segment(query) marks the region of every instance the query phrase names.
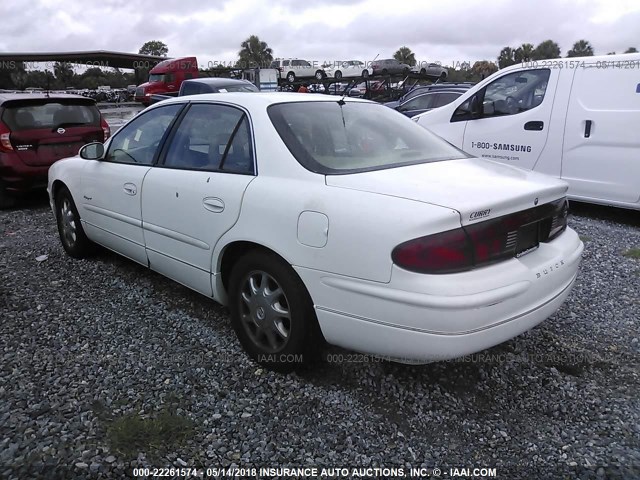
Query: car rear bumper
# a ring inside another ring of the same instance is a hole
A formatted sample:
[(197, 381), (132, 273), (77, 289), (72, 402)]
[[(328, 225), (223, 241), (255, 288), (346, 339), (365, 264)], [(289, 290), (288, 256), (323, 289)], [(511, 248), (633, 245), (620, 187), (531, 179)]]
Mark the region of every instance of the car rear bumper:
[(0, 179), (8, 192), (15, 193), (21, 193), (46, 188), (47, 184), (47, 175), (50, 165), (29, 166), (25, 164), (16, 156), (12, 154), (0, 153)]
[(386, 284), (296, 268), (311, 293), (322, 332), (327, 342), (349, 349), (411, 363), (450, 359), (480, 351), (508, 340), (535, 326), (550, 316), (562, 303), (569, 293), (576, 277), (583, 246), (574, 230), (568, 229), (560, 237), (525, 256), (495, 265), (463, 273), (447, 275), (423, 275), (405, 271), (394, 266), (391, 281)]

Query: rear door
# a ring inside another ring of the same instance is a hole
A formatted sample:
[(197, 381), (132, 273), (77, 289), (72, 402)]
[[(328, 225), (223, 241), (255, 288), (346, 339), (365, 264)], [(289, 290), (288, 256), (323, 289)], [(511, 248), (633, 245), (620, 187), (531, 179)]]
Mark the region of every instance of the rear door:
[(640, 124), (640, 76), (638, 70), (638, 60), (585, 63), (584, 68), (576, 68), (566, 119), (561, 177), (570, 184), (570, 195), (588, 199), (633, 203), (640, 201), (640, 136), (638, 131)]
[(244, 193), (255, 174), (252, 140), (248, 117), (244, 111), (231, 106), (202, 103), (191, 105), (169, 142), (162, 162), (147, 173), (142, 184), (142, 211), (144, 234), (150, 267), (163, 274), (208, 296), (212, 296), (211, 274), (213, 249), (221, 236), (234, 225), (238, 218)]
[(68, 98), (42, 98), (10, 101), (5, 103), (1, 121), (11, 130), (10, 140), (21, 161), (30, 166), (47, 166), (62, 158), (77, 155), (79, 149), (85, 144), (97, 141), (104, 142), (104, 133), (101, 123), (101, 115), (93, 100), (72, 97)]
[[(473, 155), (498, 161), (526, 169), (534, 169), (538, 160), (545, 150), (558, 75), (558, 69), (531, 69), (511, 72), (495, 79), (479, 92), (476, 97), (483, 107), (483, 112), (479, 118), (468, 118), (463, 115), (459, 117), (466, 121), (462, 149)], [(452, 121), (456, 121), (458, 110), (454, 113)], [(458, 108), (464, 110), (465, 104)]]
[(88, 236), (99, 243), (144, 265), (148, 264), (142, 231), (141, 194), (143, 180), (157, 156), (166, 135), (179, 112), (183, 108), (183, 104), (172, 104), (150, 109), (145, 112), (119, 130), (111, 139), (104, 160), (88, 160), (82, 172), (81, 190), (82, 194), (77, 200), (80, 204), (80, 214)]

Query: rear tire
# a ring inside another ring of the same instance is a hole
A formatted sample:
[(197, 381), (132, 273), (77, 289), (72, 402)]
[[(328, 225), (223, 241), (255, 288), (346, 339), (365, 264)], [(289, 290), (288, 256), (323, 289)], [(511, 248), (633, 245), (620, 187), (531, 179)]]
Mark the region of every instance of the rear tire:
[(362, 71), (362, 77), (364, 78), (368, 78), (369, 76), (369, 71), (365, 69), (365, 70)]
[(95, 245), (86, 235), (83, 229), (78, 212), (72, 197), (69, 191), (66, 187), (61, 187), (55, 197), (56, 217), (58, 230), (61, 242), (65, 250), (71, 257), (79, 259), (86, 258), (95, 252)]
[(229, 308), (231, 313), (232, 325), (243, 348), (254, 361), (268, 369), (279, 372), (287, 373), (302, 367), (318, 357), (321, 335), (312, 301), (304, 284), (292, 267), (275, 254), (258, 250), (254, 250), (241, 257), (233, 267), (229, 280)]
[(340, 80), (342, 77), (342, 72), (339, 70), (337, 70), (334, 75), (336, 80)]
[(323, 71), (322, 70), (318, 70), (315, 72), (315, 76), (316, 80), (320, 81), (324, 79), (325, 75)]
[(289, 72), (286, 77), (286, 78), (289, 83), (293, 83), (295, 81), (296, 77), (294, 72)]

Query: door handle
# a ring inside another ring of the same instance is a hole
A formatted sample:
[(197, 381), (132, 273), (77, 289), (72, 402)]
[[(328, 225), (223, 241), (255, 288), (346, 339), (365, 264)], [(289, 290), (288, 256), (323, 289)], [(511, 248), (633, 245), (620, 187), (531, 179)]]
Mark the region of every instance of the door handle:
[(586, 138), (590, 138), (592, 122), (591, 120), (586, 120), (585, 122), (585, 126), (584, 137)]
[(131, 183), (126, 183), (123, 185), (123, 189), (126, 194), (133, 196), (137, 194), (137, 188), (135, 184)]
[(225, 205), (222, 199), (215, 197), (205, 197), (203, 200), (203, 204), (204, 208), (212, 212), (216, 213), (220, 213), (225, 209)]
[(526, 123), (525, 122), (524, 128), (525, 130), (536, 131), (542, 131), (544, 127), (544, 122), (540, 121), (530, 121)]

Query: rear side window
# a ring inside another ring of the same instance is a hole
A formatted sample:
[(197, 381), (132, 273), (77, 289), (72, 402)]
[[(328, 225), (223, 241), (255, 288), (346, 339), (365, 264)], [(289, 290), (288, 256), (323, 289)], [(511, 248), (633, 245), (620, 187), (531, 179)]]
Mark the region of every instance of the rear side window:
[(294, 157), (307, 169), (319, 174), (341, 174), (397, 167), (407, 165), (468, 157), (464, 153), (395, 111), (380, 104), (336, 101), (274, 104), (268, 108), (268, 113), (281, 138)]
[(199, 84), (195, 82), (185, 82), (182, 87), (182, 95), (186, 96), (187, 95), (191, 95), (200, 94), (201, 92), (201, 88)]
[(437, 98), (433, 105), (433, 108), (435, 108), (446, 105), (452, 102), (456, 99), (462, 94), (460, 93), (441, 93), (437, 95)]
[(25, 103), (6, 106), (2, 116), (2, 121), (13, 131), (17, 131), (37, 129), (50, 129), (65, 128), (77, 126), (100, 126), (100, 113), (96, 106), (69, 102), (50, 102), (41, 104)]

